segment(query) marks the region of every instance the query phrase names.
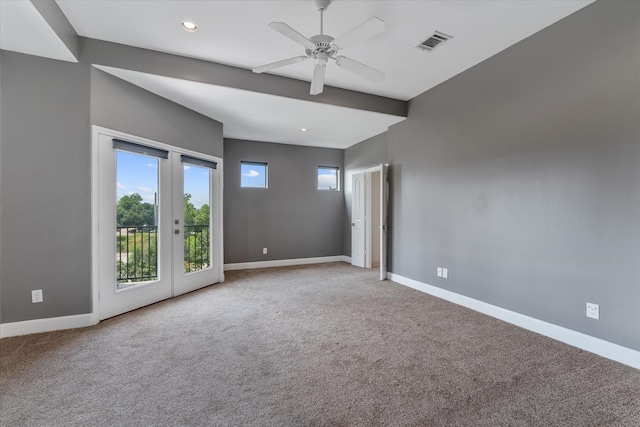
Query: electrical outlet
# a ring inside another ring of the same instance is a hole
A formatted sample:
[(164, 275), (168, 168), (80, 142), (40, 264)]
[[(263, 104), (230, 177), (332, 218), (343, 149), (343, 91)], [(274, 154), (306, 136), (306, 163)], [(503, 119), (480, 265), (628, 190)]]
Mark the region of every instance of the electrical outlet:
[(437, 277), (442, 277), (443, 273), (443, 269), (441, 267), (437, 267)]
[(32, 290), (31, 294), (32, 296), (32, 303), (38, 303), (43, 302), (43, 295), (42, 290)]
[(448, 278), (448, 268), (442, 268), (442, 277), (446, 279)]
[(599, 306), (598, 304), (588, 303), (587, 301), (586, 306), (586, 316), (594, 319), (599, 320)]
[(265, 248), (267, 247), (263, 248), (263, 254), (265, 254), (266, 256), (267, 252), (267, 248)]

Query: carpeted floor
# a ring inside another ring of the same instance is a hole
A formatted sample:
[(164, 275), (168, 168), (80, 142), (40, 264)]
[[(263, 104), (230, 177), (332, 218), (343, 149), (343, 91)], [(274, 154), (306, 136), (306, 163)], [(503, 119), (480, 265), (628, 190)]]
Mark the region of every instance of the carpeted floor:
[(377, 272), (359, 269), (343, 263), (227, 272), (227, 282), (101, 322), (96, 327), (0, 339), (0, 426), (239, 426), (368, 425), (483, 426), (510, 425), (541, 426), (640, 426), (640, 371), (594, 355), (394, 283), (377, 281)]

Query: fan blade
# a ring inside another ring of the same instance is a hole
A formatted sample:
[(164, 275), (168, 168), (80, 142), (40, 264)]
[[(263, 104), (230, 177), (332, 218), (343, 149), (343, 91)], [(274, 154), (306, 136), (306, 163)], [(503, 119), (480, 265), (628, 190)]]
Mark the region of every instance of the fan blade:
[(383, 81), (385, 77), (385, 73), (354, 60), (343, 56), (338, 56), (336, 59), (336, 64), (341, 67), (351, 72), (369, 80), (375, 82), (379, 82)]
[(261, 73), (272, 70), (277, 68), (296, 63), (304, 61), (309, 58), (306, 56), (297, 56), (299, 57), (288, 58), (290, 59), (283, 60), (257, 67), (252, 70), (255, 73)]
[(374, 17), (333, 40), (332, 45), (338, 49), (341, 49), (366, 39), (382, 32), (386, 29), (385, 22), (376, 17)]
[(271, 28), (292, 40), (297, 43), (309, 49), (313, 50), (316, 48), (315, 44), (298, 32), (286, 24), (282, 22), (273, 22), (269, 24)]
[(311, 84), (310, 93), (312, 95), (316, 95), (322, 93), (323, 91), (325, 77), (326, 65), (326, 61), (320, 61), (316, 60), (313, 76)]

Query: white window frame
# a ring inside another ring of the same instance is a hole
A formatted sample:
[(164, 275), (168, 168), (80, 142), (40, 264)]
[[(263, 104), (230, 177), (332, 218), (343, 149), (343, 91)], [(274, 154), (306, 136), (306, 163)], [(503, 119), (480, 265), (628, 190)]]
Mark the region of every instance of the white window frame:
[[(268, 162), (249, 161), (241, 160), (240, 163), (240, 188), (247, 189), (269, 189), (268, 175), (269, 177), (268, 168)], [(246, 164), (247, 165), (253, 165), (257, 166), (264, 167), (264, 173), (265, 175), (264, 180), (265, 182), (264, 187), (248, 186), (242, 186), (242, 166)]]
[(319, 191), (324, 191), (339, 192), (341, 191), (340, 184), (340, 167), (336, 166), (318, 166), (316, 172), (316, 180), (318, 179), (320, 169), (335, 170), (336, 172), (336, 188), (334, 189), (319, 188), (319, 181), (316, 181), (316, 188)]

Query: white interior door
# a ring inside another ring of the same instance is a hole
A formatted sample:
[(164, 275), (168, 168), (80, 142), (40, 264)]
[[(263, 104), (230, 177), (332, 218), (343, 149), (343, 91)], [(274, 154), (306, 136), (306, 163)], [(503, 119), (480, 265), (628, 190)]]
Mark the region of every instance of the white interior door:
[(352, 220), (351, 224), (352, 230), (352, 238), (351, 259), (352, 265), (365, 268), (365, 227), (366, 223), (365, 210), (365, 173), (357, 173), (352, 176)]
[[(94, 311), (99, 321), (180, 294), (221, 281), (222, 275), (221, 178), (216, 159), (150, 141), (139, 141), (96, 130), (94, 134), (94, 192), (98, 194), (94, 199), (94, 258)], [(188, 173), (192, 169), (197, 175), (195, 181)], [(185, 193), (190, 194), (189, 203), (185, 203)]]
[(388, 212), (389, 190), (388, 169), (388, 165), (382, 163), (381, 167), (380, 180), (380, 188), (381, 192), (380, 203), (380, 274), (380, 280), (385, 280), (387, 277), (387, 249), (388, 227)]

